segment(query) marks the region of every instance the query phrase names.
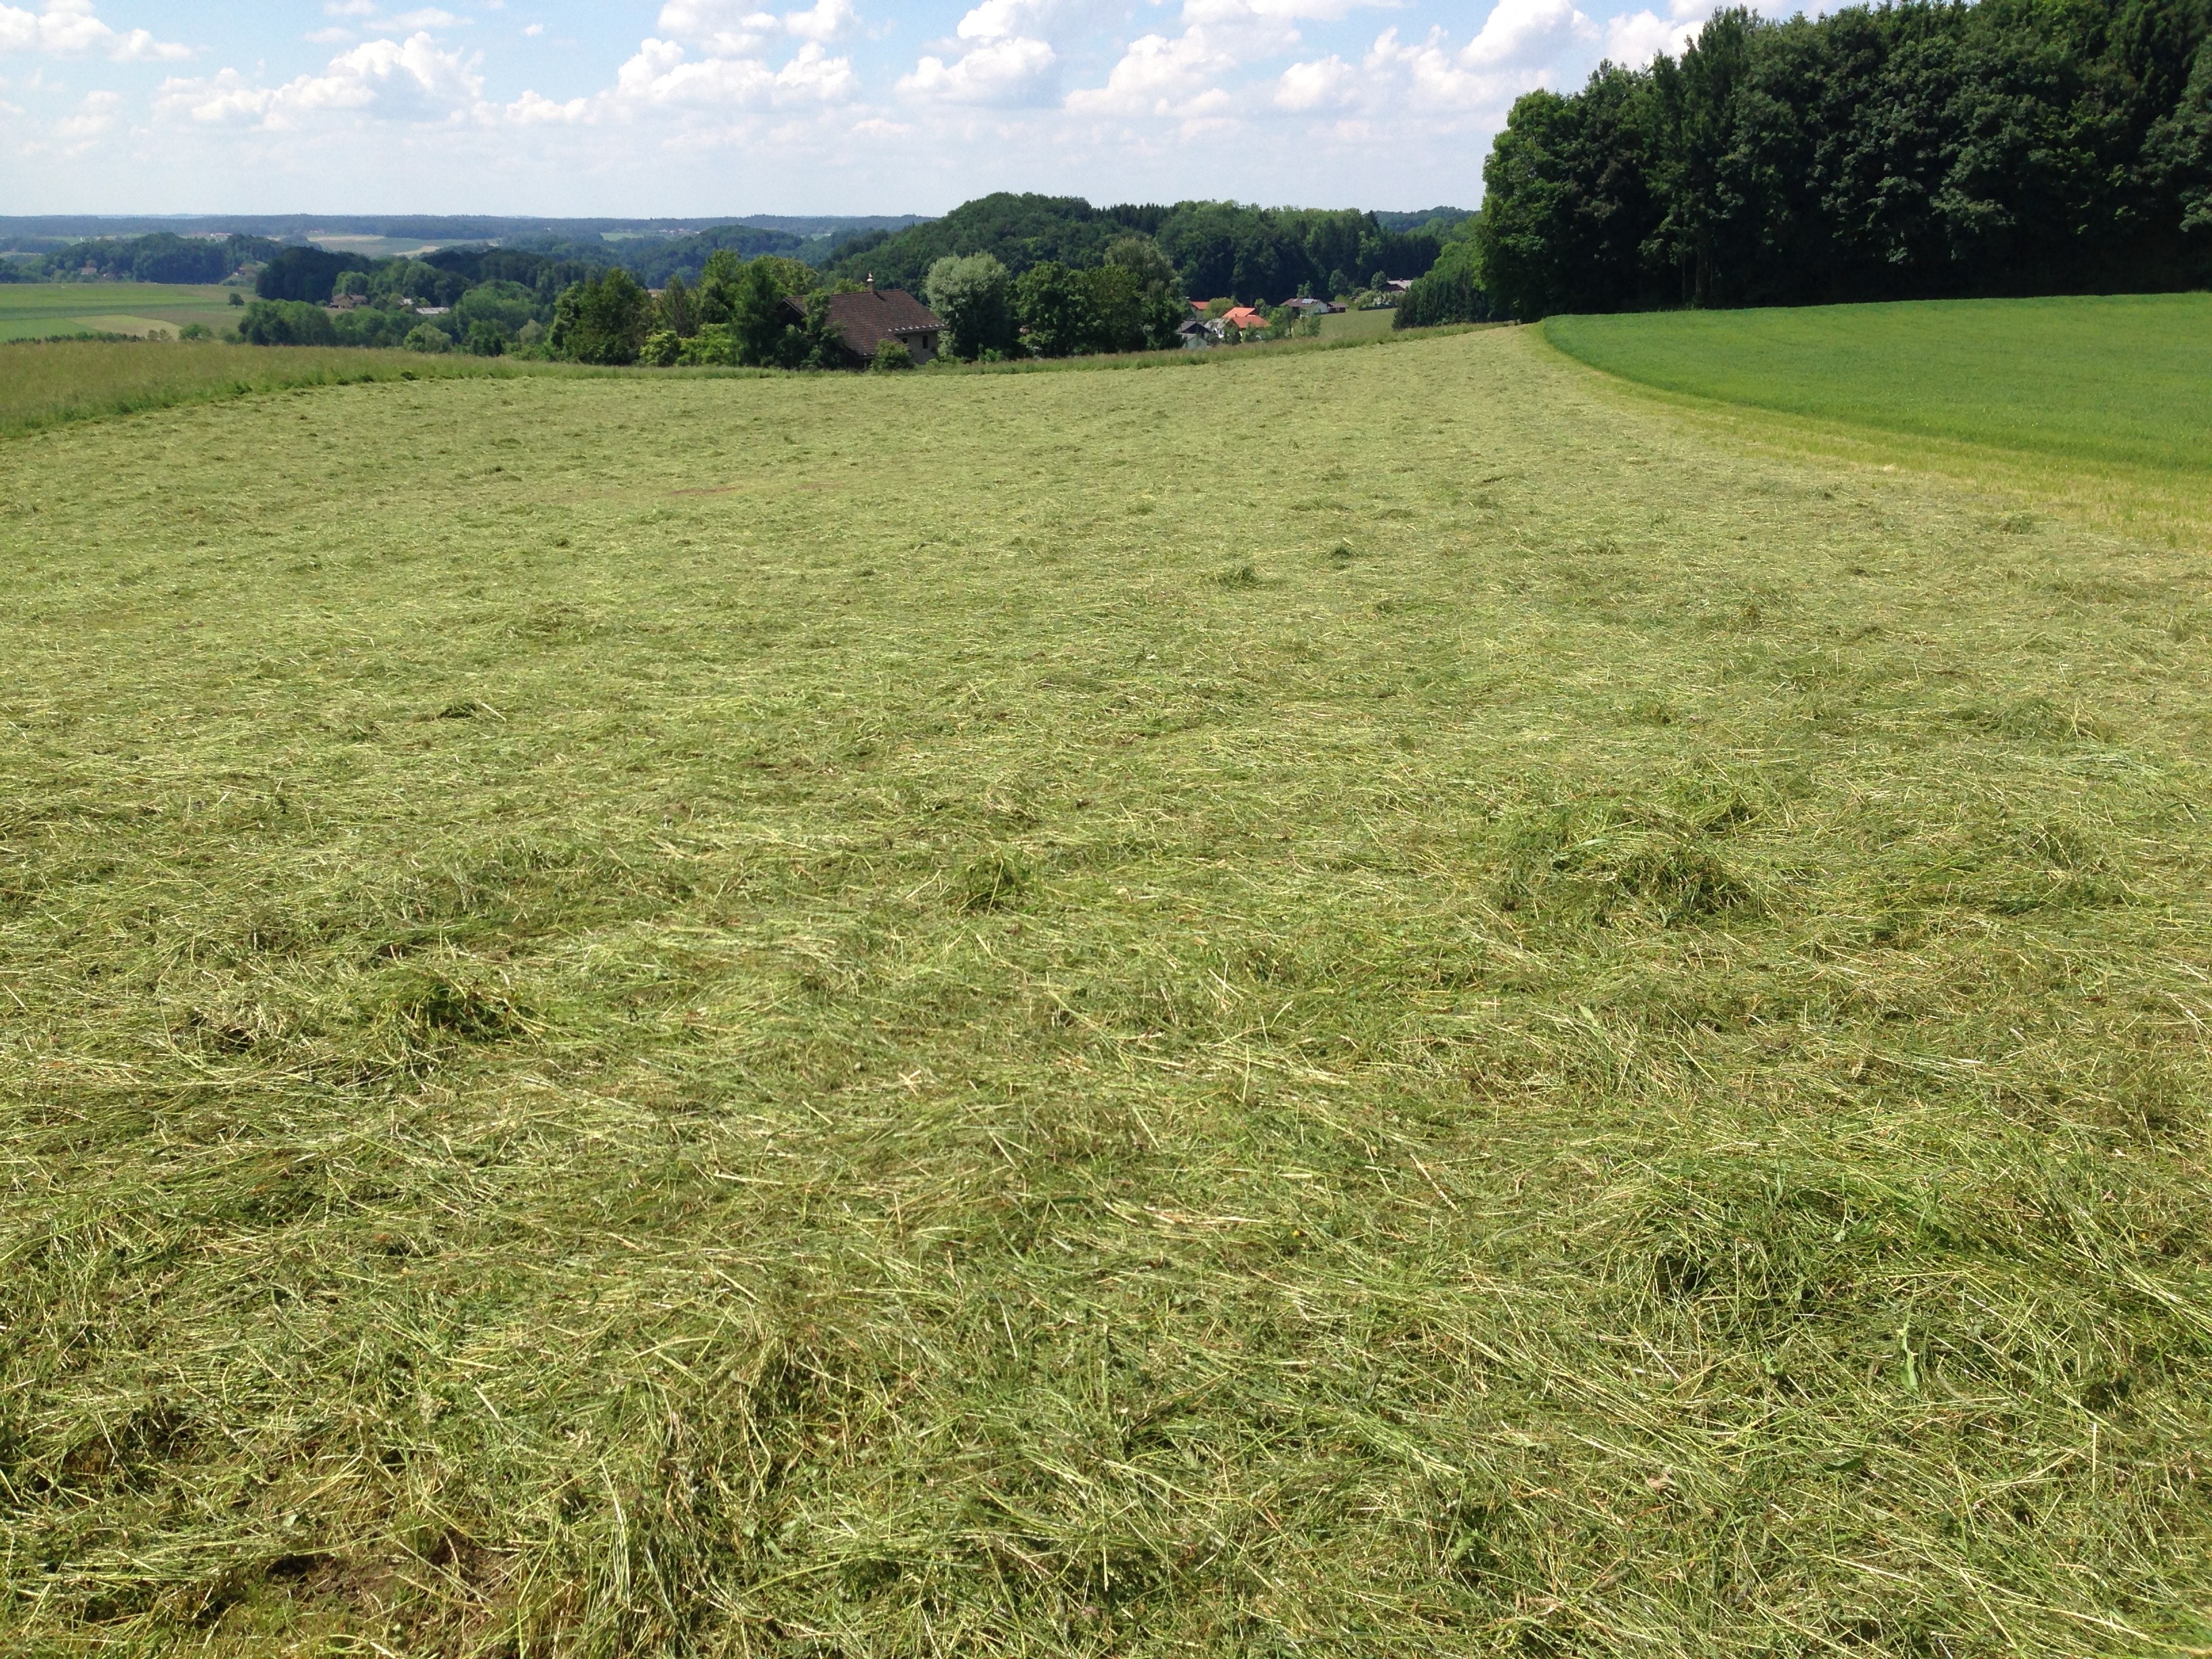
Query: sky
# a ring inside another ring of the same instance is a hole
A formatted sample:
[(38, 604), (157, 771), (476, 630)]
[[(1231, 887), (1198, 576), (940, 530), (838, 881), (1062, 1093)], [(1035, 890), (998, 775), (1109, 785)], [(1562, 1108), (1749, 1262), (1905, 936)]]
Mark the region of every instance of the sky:
[(1639, 64), (1682, 40), (1712, 8), (1706, 0), (812, 0), (801, 9), (762, 10), (762, 0), (471, 0), (410, 9), (368, 0), (0, 0), (0, 213), (473, 213), (584, 216), (939, 213), (989, 190), (1033, 190), (1110, 202), (1226, 198), (1268, 204), (1405, 210), (1480, 203), (1481, 163), (1515, 97), (1538, 86), (1571, 90), (1602, 58)]

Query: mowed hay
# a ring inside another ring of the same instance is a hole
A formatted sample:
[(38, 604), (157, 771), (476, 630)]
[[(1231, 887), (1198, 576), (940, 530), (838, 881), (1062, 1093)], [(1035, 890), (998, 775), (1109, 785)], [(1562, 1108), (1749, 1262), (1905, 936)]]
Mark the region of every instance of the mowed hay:
[(33, 1651), (602, 1655), (2147, 1655), (2212, 1645), (2208, 1403), (2206, 567), (1942, 483), (1748, 457), (1618, 397), (1515, 331), (1150, 373), (750, 380), (545, 380), (345, 386), (13, 439), (0, 495), (1, 763), (0, 1626)]

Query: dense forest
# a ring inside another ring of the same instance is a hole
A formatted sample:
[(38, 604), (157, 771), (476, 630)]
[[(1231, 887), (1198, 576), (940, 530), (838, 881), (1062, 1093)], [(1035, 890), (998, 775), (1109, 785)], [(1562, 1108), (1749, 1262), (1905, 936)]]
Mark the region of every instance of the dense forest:
[(167, 284), (210, 284), (221, 283), (241, 267), (273, 258), (283, 250), (280, 243), (257, 236), (234, 234), (225, 237), (183, 237), (167, 231), (126, 238), (88, 240), (64, 246), (29, 259), (0, 260), (0, 281), (127, 281)]
[(1554, 313), (2191, 288), (2212, 279), (2212, 48), (2207, 48), (2207, 0), (1984, 0), (1972, 6), (1909, 3), (1771, 23), (1742, 9), (1718, 14), (1678, 60), (1662, 56), (1644, 71), (1603, 65), (1577, 94), (1533, 92), (1517, 101), (1484, 167), (1486, 198), (1475, 245), (1486, 300), (1524, 320)]
[[(290, 255), (306, 256), (328, 275), (381, 264), (359, 254), (328, 252), (312, 243), (284, 242), (249, 235), (182, 237), (167, 231), (138, 235), (90, 240), (46, 249), (28, 257), (0, 260), (0, 281), (133, 281), (178, 284), (221, 283), (239, 270)], [(647, 287), (660, 288), (673, 276), (696, 284), (713, 255), (727, 250), (746, 258), (772, 253), (819, 266), (836, 258), (859, 231), (832, 231), (807, 236), (771, 228), (731, 223), (684, 235), (605, 238), (550, 231), (526, 232), (501, 240), (498, 252), (533, 255), (541, 261), (591, 270), (624, 268)], [(326, 283), (319, 295), (289, 291), (264, 297), (328, 298)], [(422, 262), (435, 264), (453, 251), (444, 250), (419, 256)]]
[[(465, 276), (459, 286), (408, 272), (409, 294), (429, 303), (453, 305), (463, 287), (489, 279), (542, 287), (541, 272), (557, 266), (571, 283), (585, 273), (622, 268), (650, 289), (677, 278), (696, 288), (716, 253), (795, 259), (839, 279), (922, 290), (931, 267), (945, 257), (991, 255), (1017, 280), (1041, 264), (1098, 270), (1114, 243), (1135, 234), (1160, 248), (1189, 294), (1278, 302), (1300, 294), (1347, 296), (1377, 284), (1377, 277), (1418, 278), (1436, 261), (1445, 238), (1468, 218), (1463, 210), (1440, 207), (1419, 215), (1252, 207), (1223, 201), (1097, 208), (1079, 198), (1000, 193), (967, 203), (944, 217), (898, 229), (836, 229), (811, 233), (732, 222), (685, 235), (604, 237), (541, 230), (505, 236), (493, 250), (480, 244), (433, 252), (400, 263)], [(0, 280), (121, 280), (200, 283), (222, 282), (241, 267), (284, 263), (285, 275), (258, 285), (264, 299), (326, 302), (340, 274), (386, 269), (393, 262), (252, 236), (185, 238), (161, 231), (141, 236), (82, 241), (27, 259), (0, 260)], [(535, 264), (483, 276), (473, 262), (485, 256), (531, 256)]]
[(1133, 234), (1150, 240), (1170, 262), (1186, 291), (1194, 295), (1279, 302), (1298, 295), (1349, 295), (1371, 285), (1377, 276), (1409, 280), (1422, 276), (1437, 259), (1445, 231), (1467, 216), (1455, 210), (1437, 210), (1425, 222), (1408, 228), (1389, 229), (1376, 214), (1346, 210), (1265, 209), (1228, 202), (1202, 201), (1098, 208), (1080, 198), (1000, 192), (966, 204), (945, 216), (893, 234), (877, 233), (855, 238), (828, 267), (834, 276), (874, 277), (919, 293), (932, 267), (943, 258), (990, 255), (1018, 279), (1034, 266), (1053, 263), (1079, 270), (1103, 267), (1109, 247)]

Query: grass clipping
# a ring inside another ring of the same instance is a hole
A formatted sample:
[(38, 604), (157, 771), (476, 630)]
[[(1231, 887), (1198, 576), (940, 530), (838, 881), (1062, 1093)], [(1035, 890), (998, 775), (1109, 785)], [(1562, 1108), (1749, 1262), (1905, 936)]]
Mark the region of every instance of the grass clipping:
[[(2206, 1179), (2208, 576), (2201, 561), (2047, 521), (1932, 481), (1760, 459), (1617, 398), (1522, 335), (1492, 331), (1373, 350), (1251, 358), (1228, 373), (763, 380), (531, 379), (333, 386), (27, 436), (0, 496), (0, 1632), (32, 1653), (536, 1655), (2156, 1655), (2212, 1645), (2212, 1206)], [(1264, 488), (1231, 470), (1160, 474), (1158, 458), (1316, 405), (1348, 436)]]

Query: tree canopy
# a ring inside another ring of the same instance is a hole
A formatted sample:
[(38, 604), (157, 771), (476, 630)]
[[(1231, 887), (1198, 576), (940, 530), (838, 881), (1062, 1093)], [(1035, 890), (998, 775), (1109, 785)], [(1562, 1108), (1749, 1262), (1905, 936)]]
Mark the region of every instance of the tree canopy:
[(1905, 2), (1772, 23), (1741, 9), (1717, 15), (1679, 58), (1660, 56), (1647, 71), (1603, 65), (1577, 94), (1533, 92), (1517, 101), (1484, 167), (1487, 195), (1478, 240), (1486, 288), (1517, 317), (1691, 305), (1717, 307), (2191, 287), (2212, 278), (2212, 52), (2207, 52), (2207, 0), (1984, 0), (1973, 6)]
[(1414, 282), (1396, 308), (1392, 325), (1398, 330), (1490, 320), (1494, 314), (1492, 303), (1483, 289), (1473, 222), (1465, 226), (1468, 234), (1455, 236), (1445, 243), (1437, 261), (1425, 275)]
[(964, 204), (947, 216), (866, 246), (858, 243), (830, 269), (848, 278), (872, 274), (879, 283), (919, 289), (939, 259), (985, 254), (999, 260), (1014, 278), (1044, 263), (1090, 270), (1109, 263), (1109, 251), (1133, 235), (1156, 245), (1188, 293), (1279, 301), (1298, 292), (1349, 293), (1378, 269), (1406, 279), (1425, 274), (1441, 246), (1436, 229), (1389, 230), (1369, 212), (1265, 209), (1226, 202), (1185, 202), (1169, 208), (1147, 204), (1097, 208), (1081, 198), (997, 193)]
[(281, 243), (251, 235), (185, 238), (166, 231), (137, 236), (82, 241), (48, 252), (38, 263), (38, 272), (50, 280), (84, 277), (169, 284), (210, 284), (222, 282), (242, 266), (276, 258), (283, 250)]

